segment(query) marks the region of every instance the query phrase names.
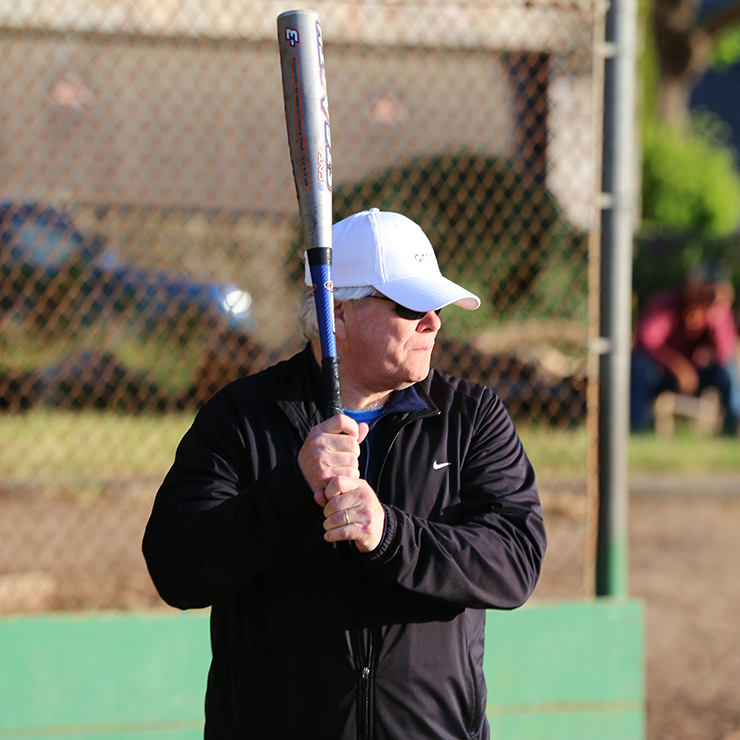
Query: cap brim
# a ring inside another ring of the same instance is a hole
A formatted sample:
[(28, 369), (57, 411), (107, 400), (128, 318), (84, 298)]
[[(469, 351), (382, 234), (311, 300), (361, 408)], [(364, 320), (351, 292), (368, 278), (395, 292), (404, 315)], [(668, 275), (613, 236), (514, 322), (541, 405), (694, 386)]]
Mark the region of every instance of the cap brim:
[(481, 304), (480, 299), (474, 294), (441, 275), (437, 274), (403, 278), (398, 280), (385, 282), (374, 286), (378, 291), (394, 301), (414, 311), (434, 311), (449, 305), (454, 304), (468, 310), (476, 310)]

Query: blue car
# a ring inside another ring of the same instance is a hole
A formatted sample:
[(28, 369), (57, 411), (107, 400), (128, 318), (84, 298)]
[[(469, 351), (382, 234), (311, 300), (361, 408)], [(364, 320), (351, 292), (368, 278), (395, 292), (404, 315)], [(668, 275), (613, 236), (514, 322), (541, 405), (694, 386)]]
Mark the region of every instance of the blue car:
[(184, 317), (193, 322), (205, 318), (237, 331), (249, 331), (252, 317), (250, 293), (233, 284), (197, 281), (186, 275), (145, 269), (122, 262), (114, 252), (105, 250), (105, 241), (99, 236), (80, 232), (65, 213), (37, 203), (0, 200), (0, 310), (33, 317), (39, 325), (64, 314), (69, 325), (90, 325), (102, 317), (121, 312), (137, 318), (138, 330), (146, 334), (171, 328)]

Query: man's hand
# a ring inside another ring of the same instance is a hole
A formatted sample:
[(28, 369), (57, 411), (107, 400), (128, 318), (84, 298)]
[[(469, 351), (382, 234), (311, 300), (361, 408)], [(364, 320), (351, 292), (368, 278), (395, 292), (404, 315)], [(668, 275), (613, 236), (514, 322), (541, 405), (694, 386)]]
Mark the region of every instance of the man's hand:
[[(344, 476), (352, 478), (359, 478), (359, 466), (360, 444), (368, 433), (368, 425), (363, 423), (359, 425), (347, 415), (337, 415), (311, 429), (298, 455), (298, 465), (315, 495), (322, 493), (330, 481), (337, 476)], [(325, 500), (321, 505), (325, 505)]]
[(315, 501), (324, 509), (325, 539), (330, 542), (353, 540), (360, 552), (368, 552), (378, 546), (383, 536), (385, 513), (374, 491), (366, 481), (360, 479), (359, 467), (360, 445), (368, 433), (368, 425), (364, 423), (358, 424), (348, 416), (338, 415), (318, 425), (311, 430), (298, 455), (298, 462), (302, 472), (314, 492)]
[(354, 477), (338, 476), (331, 480), (323, 492), (315, 494), (315, 498), (319, 504), (324, 506), (324, 517), (325, 541), (334, 542), (345, 540), (354, 541), (358, 550), (365, 553), (374, 550), (382, 540), (385, 522), (385, 512), (375, 492), (365, 480)]
[(693, 364), (687, 359), (682, 356), (673, 358), (670, 368), (676, 378), (679, 392), (688, 395), (693, 396), (697, 391), (699, 387), (699, 376), (697, 371)]

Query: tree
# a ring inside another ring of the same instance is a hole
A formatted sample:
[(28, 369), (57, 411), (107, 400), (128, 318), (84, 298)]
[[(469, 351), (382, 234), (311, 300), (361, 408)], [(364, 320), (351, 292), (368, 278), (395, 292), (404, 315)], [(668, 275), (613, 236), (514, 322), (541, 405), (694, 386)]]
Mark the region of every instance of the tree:
[[(404, 214), (420, 225), (433, 243), (443, 273), (478, 294), (500, 315), (530, 300), (533, 288), (549, 260), (556, 259), (566, 264), (581, 262), (587, 246), (585, 236), (571, 225), (540, 178), (524, 163), (467, 151), (411, 159), (370, 175), (361, 181), (335, 187), (334, 193), (334, 220), (338, 221), (357, 211), (375, 207)], [(295, 244), (303, 243), (297, 234)]]
[(669, 122), (647, 122), (643, 129), (642, 184), (642, 227), (645, 232), (658, 231), (665, 228), (678, 232), (701, 233), (714, 238), (731, 233), (737, 225), (740, 214), (740, 176), (734, 164), (734, 153), (713, 130), (718, 119), (710, 115), (693, 115), (690, 129), (679, 130)]
[(737, 170), (737, 153), (728, 145), (728, 126), (714, 113), (689, 110), (692, 89), (711, 67), (720, 70), (740, 61), (740, 0), (704, 0), (705, 11), (701, 10), (701, 0), (652, 0), (643, 6), (646, 42), (642, 59), (642, 201), (643, 231), (653, 233), (666, 229), (672, 232), (690, 232), (713, 237), (732, 232), (737, 226), (740, 215), (740, 174)]
[[(681, 125), (688, 125), (690, 95), (694, 86), (709, 69), (718, 50), (722, 47), (724, 62), (730, 61), (727, 56), (728, 46), (725, 42), (729, 35), (734, 36), (740, 28), (740, 0), (728, 0), (724, 3), (703, 11), (700, 0), (654, 0), (652, 11), (652, 23), (657, 61), (657, 116), (664, 121), (671, 121)], [(730, 44), (729, 49), (734, 48), (740, 59), (740, 49), (737, 44)]]

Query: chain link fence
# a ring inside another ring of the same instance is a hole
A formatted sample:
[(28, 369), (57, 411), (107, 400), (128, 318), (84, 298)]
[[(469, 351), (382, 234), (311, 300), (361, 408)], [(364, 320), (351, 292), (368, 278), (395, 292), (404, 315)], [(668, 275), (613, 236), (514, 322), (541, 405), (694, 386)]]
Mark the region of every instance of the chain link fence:
[[(0, 524), (0, 612), (66, 609), (146, 608), (161, 606), (140, 556), (140, 540), (156, 489), (198, 407), (228, 381), (262, 368), (300, 348), (291, 316), (302, 291), (301, 237), (285, 131), (275, 21), (287, 2), (208, 0), (177, 2), (52, 0), (0, 1)], [(332, 123), (335, 217), (373, 206), (403, 213), (420, 223), (435, 245), (443, 272), (480, 295), (484, 305), (475, 313), (447, 310), (435, 355), (436, 366), (494, 387), (515, 419), (537, 470), (551, 539), (539, 597), (578, 597), (592, 594), (594, 498), (588, 472), (593, 412), (587, 345), (594, 326), (598, 268), (596, 193), (599, 179), (601, 91), (597, 42), (605, 8), (592, 2), (406, 2), (317, 2), (324, 33)]]

